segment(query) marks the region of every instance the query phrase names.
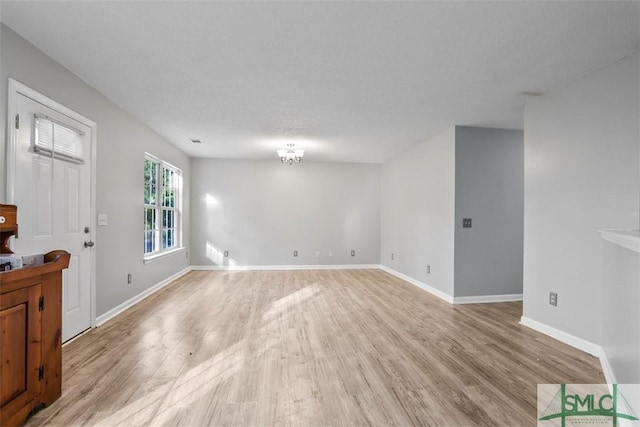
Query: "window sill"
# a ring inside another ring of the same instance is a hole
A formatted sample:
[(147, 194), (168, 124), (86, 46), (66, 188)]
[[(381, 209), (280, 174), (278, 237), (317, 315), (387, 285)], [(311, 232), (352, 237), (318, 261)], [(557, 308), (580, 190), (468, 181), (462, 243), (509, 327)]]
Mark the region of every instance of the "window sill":
[(145, 256), (143, 259), (143, 263), (146, 264), (151, 263), (172, 255), (179, 253), (184, 252), (186, 248), (182, 247), (178, 247), (180, 248), (176, 248), (169, 250), (157, 253), (151, 254), (153, 255)]

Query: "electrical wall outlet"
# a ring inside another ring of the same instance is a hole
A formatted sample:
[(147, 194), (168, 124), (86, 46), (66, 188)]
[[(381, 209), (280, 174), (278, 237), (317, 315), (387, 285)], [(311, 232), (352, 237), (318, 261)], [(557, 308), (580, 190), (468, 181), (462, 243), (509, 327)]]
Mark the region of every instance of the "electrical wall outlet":
[(319, 258), (321, 254), (320, 251), (316, 251), (315, 253), (315, 257), (318, 258)]
[(394, 253), (391, 253), (391, 260), (394, 260)]
[(98, 214), (97, 225), (100, 226), (107, 226), (108, 224), (108, 215), (104, 213), (100, 213)]
[(228, 257), (229, 255), (229, 251), (225, 250), (223, 253), (224, 257)]
[(351, 251), (351, 256), (354, 257), (356, 253), (356, 251), (354, 250)]
[(296, 250), (293, 251), (293, 256), (296, 257), (298, 256), (298, 251)]
[(132, 283), (132, 275), (133, 274), (129, 273), (127, 275), (127, 283), (130, 284)]
[(549, 304), (553, 306), (557, 306), (558, 301), (558, 297), (557, 293), (553, 292), (550, 292), (549, 295)]
[(430, 274), (430, 265), (427, 265), (427, 274)]
[(472, 219), (470, 218), (463, 218), (463, 228), (472, 228)]

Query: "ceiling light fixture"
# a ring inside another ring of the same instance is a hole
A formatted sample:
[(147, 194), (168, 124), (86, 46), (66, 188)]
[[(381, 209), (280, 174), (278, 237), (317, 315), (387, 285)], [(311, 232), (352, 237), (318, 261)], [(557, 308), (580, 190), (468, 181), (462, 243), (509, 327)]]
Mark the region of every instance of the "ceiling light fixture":
[(294, 149), (295, 144), (289, 142), (286, 149), (278, 149), (277, 154), (280, 158), (283, 163), (287, 163), (291, 166), (294, 162), (298, 163), (301, 162), (302, 158), (304, 154), (304, 150), (300, 149)]

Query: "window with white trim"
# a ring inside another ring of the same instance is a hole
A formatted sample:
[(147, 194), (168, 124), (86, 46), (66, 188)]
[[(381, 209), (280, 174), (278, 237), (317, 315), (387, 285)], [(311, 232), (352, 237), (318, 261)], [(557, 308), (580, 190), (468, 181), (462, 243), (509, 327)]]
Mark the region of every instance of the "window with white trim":
[(144, 164), (144, 255), (146, 259), (181, 247), (181, 170), (147, 153)]

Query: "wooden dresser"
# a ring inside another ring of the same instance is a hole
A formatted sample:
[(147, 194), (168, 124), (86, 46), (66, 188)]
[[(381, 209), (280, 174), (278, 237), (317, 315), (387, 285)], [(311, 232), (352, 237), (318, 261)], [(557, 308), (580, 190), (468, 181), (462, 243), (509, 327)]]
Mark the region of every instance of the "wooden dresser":
[(62, 270), (68, 268), (70, 255), (64, 251), (54, 251), (45, 255), (45, 264), (0, 273), (0, 361), (0, 426), (22, 425), (30, 412), (39, 406), (52, 404), (61, 394), (62, 374), (61, 370), (62, 296)]

